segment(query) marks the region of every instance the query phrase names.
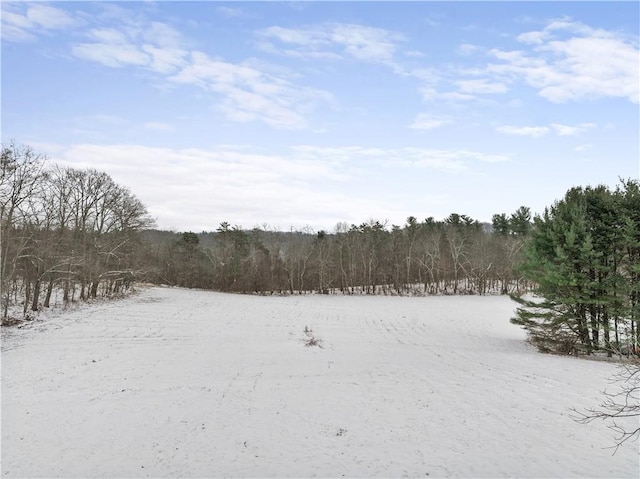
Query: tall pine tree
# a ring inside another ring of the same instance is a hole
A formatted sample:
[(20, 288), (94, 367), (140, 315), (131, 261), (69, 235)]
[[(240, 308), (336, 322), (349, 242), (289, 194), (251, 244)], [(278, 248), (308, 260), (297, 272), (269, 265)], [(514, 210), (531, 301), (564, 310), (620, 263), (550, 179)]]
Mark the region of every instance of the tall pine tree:
[(525, 327), (530, 334), (531, 341), (542, 351), (569, 354), (583, 351), (588, 354), (602, 348), (610, 355), (620, 350), (622, 345), (635, 347), (638, 342), (638, 311), (640, 268), (640, 196), (637, 182), (629, 181), (613, 192), (604, 186), (570, 189), (564, 198), (545, 210), (543, 216), (535, 218), (533, 232), (527, 244), (525, 261), (522, 268), (525, 277), (536, 284), (536, 299), (513, 298), (521, 305), (512, 321)]

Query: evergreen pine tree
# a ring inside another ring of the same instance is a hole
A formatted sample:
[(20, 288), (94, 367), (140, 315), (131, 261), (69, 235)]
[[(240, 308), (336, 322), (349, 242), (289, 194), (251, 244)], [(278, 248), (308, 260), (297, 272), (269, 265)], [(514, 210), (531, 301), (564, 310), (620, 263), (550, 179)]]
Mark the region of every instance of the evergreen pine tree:
[(525, 277), (536, 284), (536, 299), (515, 298), (521, 305), (513, 322), (522, 325), (529, 331), (532, 342), (544, 351), (568, 354), (583, 350), (588, 353), (603, 347), (610, 355), (620, 347), (621, 335), (627, 342), (632, 335), (635, 345), (638, 339), (640, 264), (640, 196), (637, 182), (629, 181), (614, 193), (604, 186), (570, 189), (562, 200), (547, 209), (542, 217), (536, 217), (531, 237), (527, 244), (525, 261), (522, 268)]
[(510, 229), (509, 220), (506, 215), (507, 214), (501, 213), (503, 214), (494, 214), (492, 218), (492, 228), (493, 232), (499, 235), (505, 236), (510, 233)]

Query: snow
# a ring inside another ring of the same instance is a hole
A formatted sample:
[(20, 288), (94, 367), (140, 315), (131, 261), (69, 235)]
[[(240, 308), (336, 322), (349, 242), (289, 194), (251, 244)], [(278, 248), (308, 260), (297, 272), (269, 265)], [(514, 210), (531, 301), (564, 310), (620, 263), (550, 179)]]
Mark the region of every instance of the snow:
[[(577, 424), (570, 417), (570, 408), (596, 407), (615, 367), (612, 363), (538, 354), (525, 340), (524, 331), (508, 322), (516, 306), (508, 297), (448, 297), (248, 296), (169, 288), (147, 288), (130, 298), (82, 308), (19, 328), (4, 328), (2, 350), (2, 477), (577, 477), (639, 477), (640, 471), (637, 443), (627, 443), (612, 456), (613, 436), (603, 423)], [(305, 326), (323, 347), (305, 346)]]

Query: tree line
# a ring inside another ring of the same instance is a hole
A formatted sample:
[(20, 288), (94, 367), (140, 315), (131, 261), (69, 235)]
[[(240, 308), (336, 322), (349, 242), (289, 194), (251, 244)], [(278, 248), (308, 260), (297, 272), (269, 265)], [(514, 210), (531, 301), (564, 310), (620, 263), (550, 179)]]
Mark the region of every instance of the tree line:
[(275, 231), (265, 226), (247, 231), (223, 221), (214, 233), (186, 232), (162, 241), (160, 232), (146, 234), (153, 244), (149, 251), (154, 256), (147, 280), (156, 283), (247, 293), (274, 293), (300, 294), (310, 292), (352, 294), (474, 294), (519, 292), (529, 287), (529, 282), (516, 270), (521, 261), (523, 244), (531, 226), (529, 208), (522, 207), (511, 215), (494, 215), (493, 228), (467, 216), (455, 213), (440, 221), (430, 217), (421, 222), (410, 216), (403, 226), (391, 225), (373, 219), (359, 225), (339, 223), (332, 232), (321, 231), (315, 232), (309, 228), (285, 232)]
[(92, 169), (81, 170), (47, 165), (45, 156), (37, 153), (30, 147), (12, 143), (3, 147), (0, 156), (0, 281), (1, 319), (4, 324), (9, 318), (9, 305), (22, 303), (24, 315), (50, 305), (52, 294), (59, 289), (65, 302), (116, 293), (131, 286), (138, 270), (139, 231), (153, 224), (144, 205), (127, 189), (115, 183), (109, 175)]

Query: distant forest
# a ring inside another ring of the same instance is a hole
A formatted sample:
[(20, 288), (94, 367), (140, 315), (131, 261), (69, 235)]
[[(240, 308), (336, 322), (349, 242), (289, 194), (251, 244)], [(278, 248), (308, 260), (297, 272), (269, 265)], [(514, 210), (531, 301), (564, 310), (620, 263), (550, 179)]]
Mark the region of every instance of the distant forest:
[(30, 147), (11, 144), (2, 147), (0, 162), (0, 257), (2, 323), (10, 322), (18, 304), (24, 317), (51, 305), (53, 294), (62, 296), (62, 303), (120, 294), (137, 282), (255, 294), (373, 294), (402, 295), (511, 293), (515, 298), (530, 290), (546, 299), (542, 304), (523, 301), (516, 320), (528, 329), (541, 349), (571, 353), (578, 344), (589, 352), (603, 346), (611, 352), (625, 338), (640, 342), (640, 188), (637, 181), (623, 181), (615, 192), (604, 186), (574, 189), (535, 219), (525, 205), (513, 212), (494, 214), (490, 225), (456, 212), (443, 219), (408, 217), (402, 226), (371, 219), (359, 225), (340, 223), (331, 231), (296, 230), (276, 231), (264, 226), (247, 230), (224, 221), (214, 232), (170, 232), (156, 230), (145, 206), (129, 190), (115, 183), (107, 174), (91, 169), (79, 170), (51, 165)]
[(410, 216), (404, 225), (388, 225), (378, 220), (370, 220), (359, 225), (338, 224), (333, 231), (295, 230), (284, 232), (261, 228), (246, 230), (223, 221), (215, 232), (192, 233), (188, 232), (174, 234), (150, 230), (140, 233), (144, 243), (148, 245), (147, 282), (247, 293), (276, 293), (299, 294), (308, 292), (354, 294), (478, 294), (519, 291), (528, 286), (517, 270), (521, 257), (523, 242), (531, 226), (529, 209), (523, 207), (511, 216), (495, 215), (495, 224), (501, 228), (498, 233), (491, 225), (483, 225), (467, 216), (453, 213), (441, 222), (429, 217), (422, 222)]

